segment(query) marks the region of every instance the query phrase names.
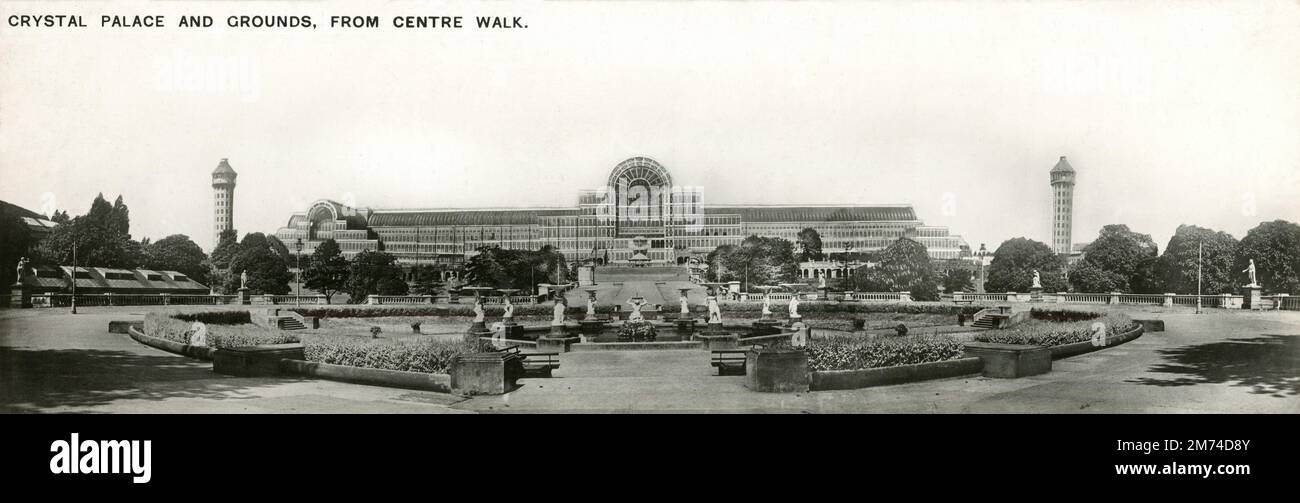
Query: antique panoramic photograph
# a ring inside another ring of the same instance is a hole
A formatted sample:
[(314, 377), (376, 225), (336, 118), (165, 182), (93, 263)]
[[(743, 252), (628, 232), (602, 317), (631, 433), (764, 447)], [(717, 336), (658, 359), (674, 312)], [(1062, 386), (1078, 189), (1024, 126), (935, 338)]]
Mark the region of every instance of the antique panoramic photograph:
[(514, 413), (1300, 414), (1300, 4), (1293, 2), (646, 2), (384, 2), (3, 2), (0, 10), (0, 412), (85, 414)]

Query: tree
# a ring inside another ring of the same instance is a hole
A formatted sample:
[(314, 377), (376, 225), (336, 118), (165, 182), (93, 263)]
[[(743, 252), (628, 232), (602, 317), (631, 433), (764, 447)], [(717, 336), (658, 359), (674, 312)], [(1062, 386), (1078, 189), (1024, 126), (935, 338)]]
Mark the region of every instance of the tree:
[(738, 245), (726, 245), (719, 247), (708, 255), (709, 275), (713, 281), (741, 281), (743, 289), (747, 291), (753, 285), (770, 285), (793, 282), (799, 277), (799, 268), (794, 252), (794, 244), (786, 239), (750, 235)]
[(212, 264), (219, 268), (225, 269), (229, 267), (231, 260), (239, 253), (239, 243), (237, 239), (236, 231), (232, 229), (226, 229), (221, 232), (219, 236), (218, 241), (210, 257)]
[(129, 232), (129, 211), (119, 196), (114, 204), (109, 204), (100, 193), (94, 200), (87, 214), (73, 218), (56, 226), (47, 237), (43, 239), (34, 254), (39, 262), (49, 264), (72, 264), (74, 242), (76, 247), (77, 263), (84, 266), (132, 269), (139, 267), (145, 257), (139, 244), (132, 241)]
[(392, 255), (381, 251), (365, 250), (355, 256), (349, 264), (348, 277), (345, 282), (344, 289), (348, 294), (351, 302), (362, 302), (370, 295), (404, 295), (409, 291), (401, 269), (396, 263), (396, 258)]
[(268, 245), (274, 253), (284, 261), (286, 266), (291, 268), (295, 266), (295, 257), (290, 251), (288, 247), (277, 237), (273, 235), (267, 235), (266, 238)]
[(153, 243), (142, 242), (144, 257), (144, 265), (149, 269), (180, 272), (195, 281), (204, 284), (208, 282), (209, 269), (206, 263), (207, 256), (198, 245), (188, 237), (182, 234), (173, 234)]
[(912, 297), (917, 300), (938, 300), (938, 277), (925, 246), (920, 242), (904, 237), (895, 241), (876, 255), (876, 265), (859, 267), (852, 276), (852, 282), (854, 289), (862, 291), (910, 292)]
[(1102, 291), (1118, 291), (1128, 293), (1162, 293), (1156, 276), (1156, 266), (1158, 258), (1158, 248), (1149, 235), (1132, 232), (1126, 225), (1120, 224), (1105, 225), (1095, 240), (1084, 250), (1085, 254), (1083, 262), (1107, 274), (1098, 276), (1090, 271), (1078, 277), (1090, 279), (1106, 279), (1102, 282), (1111, 284), (1111, 290), (1096, 290), (1085, 288), (1083, 284), (1072, 284), (1077, 291), (1093, 292)]
[(327, 304), (332, 302), (332, 296), (343, 290), (347, 280), (350, 267), (348, 261), (343, 257), (336, 241), (332, 238), (324, 241), (317, 246), (310, 257), (307, 265), (302, 274), (305, 286), (325, 296)]
[(1158, 261), (1157, 270), (1164, 292), (1189, 294), (1198, 292), (1198, 250), (1200, 253), (1201, 292), (1208, 295), (1235, 292), (1235, 284), (1233, 280), (1235, 255), (1238, 242), (1231, 234), (1191, 225), (1180, 225), (1170, 240), (1163, 254)]
[(822, 241), (819, 232), (812, 228), (805, 228), (797, 234), (798, 254), (798, 260), (801, 262), (816, 260), (821, 260), (824, 258)]
[(1263, 222), (1250, 230), (1237, 246), (1233, 276), (1243, 285), (1248, 282), (1245, 271), (1251, 259), (1256, 263), (1256, 279), (1266, 292), (1279, 293), (1300, 294), (1300, 225), (1284, 220), (1277, 220), (1270, 222)]
[(226, 281), (226, 291), (233, 291), (239, 287), (242, 274), (246, 272), (248, 277), (247, 286), (252, 294), (263, 294), (284, 295), (290, 292), (289, 283), (293, 277), (282, 259), (272, 250), (265, 236), (260, 233), (249, 233), (239, 244), (239, 252), (231, 261)]
[(1076, 292), (1108, 292), (1121, 291), (1126, 281), (1120, 274), (1104, 270), (1094, 263), (1083, 261), (1069, 270), (1068, 281)]
[(495, 246), (478, 248), (478, 253), (467, 262), (462, 276), (468, 284), (498, 288), (513, 288), (531, 292), (535, 290), (536, 285), (543, 282), (556, 283), (565, 282), (569, 274), (569, 268), (562, 253), (547, 245), (536, 251), (518, 250), (506, 250)]
[(444, 283), (441, 279), (441, 269), (431, 265), (425, 265), (421, 266), (417, 266), (414, 271), (415, 279), (410, 292), (416, 295), (436, 295), (442, 290)]
[(973, 291), (974, 288), (972, 275), (970, 270), (962, 268), (950, 268), (942, 276), (942, 282), (945, 291), (949, 293)]
[(1041, 242), (1020, 237), (1004, 241), (994, 252), (994, 257), (987, 270), (986, 291), (995, 292), (1005, 292), (1009, 291), (1026, 292), (1031, 288), (1034, 270), (1039, 271), (1042, 285), (1046, 291), (1064, 291), (1067, 283), (1062, 272), (1064, 268), (1064, 260), (1047, 245)]

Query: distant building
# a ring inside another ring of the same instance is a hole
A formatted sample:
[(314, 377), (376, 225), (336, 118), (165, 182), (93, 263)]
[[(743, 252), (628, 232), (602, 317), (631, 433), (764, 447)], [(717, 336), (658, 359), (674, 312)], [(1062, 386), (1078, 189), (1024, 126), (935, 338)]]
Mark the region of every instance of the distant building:
[(604, 188), (580, 191), (576, 208), (378, 209), (352, 208), (331, 200), (319, 200), (304, 212), (293, 214), (275, 236), (286, 243), (303, 240), (303, 254), (309, 254), (324, 240), (334, 238), (348, 258), (366, 250), (381, 250), (394, 255), (402, 266), (427, 265), (460, 266), (481, 247), (499, 246), (504, 249), (535, 250), (549, 245), (573, 261), (629, 265), (680, 265), (702, 259), (719, 246), (738, 244), (749, 235), (783, 238), (794, 242), (803, 228), (817, 229), (827, 254), (877, 252), (904, 235), (925, 244), (932, 258), (947, 259), (969, 255), (969, 248), (960, 236), (950, 235), (945, 227), (925, 226), (909, 205), (705, 205), (701, 187), (675, 185), (669, 171), (653, 159), (633, 156), (614, 167)]
[(27, 227), (32, 245), (49, 235), (57, 224), (50, 220), (46, 216), (10, 203), (4, 201), (0, 201), (0, 214), (17, 216), (22, 223)]
[(220, 241), (220, 236), (223, 231), (233, 229), (234, 190), (236, 185), (237, 174), (230, 165), (227, 158), (223, 158), (212, 173), (212, 185), (214, 192), (214, 231), (213, 250)]
[(1052, 248), (1057, 254), (1066, 255), (1072, 253), (1072, 215), (1073, 193), (1075, 182), (1075, 171), (1064, 156), (1060, 156), (1058, 163), (1050, 170), (1050, 182), (1053, 189), (1053, 217)]
[[(75, 275), (77, 297), (84, 295), (208, 295), (210, 291), (208, 287), (195, 281), (176, 271), (159, 271), (143, 269), (123, 269), (92, 267), (77, 267)], [(32, 297), (44, 294), (68, 294), (72, 292), (73, 278), (73, 266), (28, 266), (22, 270), (17, 282), (10, 286), (10, 306), (33, 306)]]

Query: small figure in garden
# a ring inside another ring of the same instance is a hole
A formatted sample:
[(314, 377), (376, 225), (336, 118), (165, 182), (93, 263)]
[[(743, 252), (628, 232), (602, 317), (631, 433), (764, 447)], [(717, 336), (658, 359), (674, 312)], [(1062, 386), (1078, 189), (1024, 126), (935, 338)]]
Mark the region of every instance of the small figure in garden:
[(790, 327), (793, 332), (791, 339), (791, 346), (797, 348), (802, 348), (807, 346), (809, 329), (803, 322), (796, 322)]
[(1241, 272), (1247, 272), (1250, 282), (1245, 286), (1253, 287), (1258, 286), (1256, 276), (1256, 267), (1253, 259), (1250, 259), (1248, 267)]
[(193, 346), (198, 346), (202, 347), (207, 345), (206, 339), (207, 331), (206, 325), (199, 321), (195, 321), (191, 327), (191, 334), (189, 340), (189, 344)]
[(241, 282), (241, 289), (245, 289), (247, 288), (246, 284), (248, 278), (246, 270), (242, 270), (240, 278)]
[(770, 317), (772, 313), (770, 307), (770, 296), (765, 293), (763, 297), (762, 306), (762, 317), (766, 318)]
[(587, 311), (586, 315), (588, 320), (595, 319), (596, 315), (595, 302), (594, 296), (590, 296), (587, 300)]
[(898, 337), (906, 336), (908, 332), (908, 328), (904, 324), (900, 323), (895, 328)]
[(708, 302), (708, 323), (721, 323), (721, 316), (717, 296), (710, 296)]
[(566, 305), (563, 296), (561, 296), (556, 299), (553, 309), (553, 315), (552, 326), (560, 326), (564, 324), (565, 313)]
[(474, 322), (485, 322), (485, 310), (483, 306), (480, 298), (476, 298), (473, 310), (475, 314)]
[(827, 288), (827, 286), (825, 276), (819, 276), (819, 288), (823, 289)]
[(1042, 288), (1040, 275), (1039, 271), (1035, 269), (1033, 272), (1032, 288)]
[(689, 309), (687, 296), (684, 294), (679, 298), (680, 306), (680, 313), (683, 315), (689, 315)]
[(798, 293), (792, 295), (792, 297), (788, 307), (789, 307), (789, 318), (797, 318), (801, 316), (798, 312), (798, 307), (800, 303), (798, 299)]
[(17, 282), (21, 282), (21, 280), (28, 267), (29, 262), (26, 257), (21, 257), (17, 264), (17, 274), (16, 276)]
[(378, 326), (374, 326), (370, 327), (370, 332), (372, 336), (372, 338), (378, 338), (378, 336), (382, 331), (382, 329)]
[(640, 321), (644, 319), (641, 313), (641, 309), (646, 303), (642, 297), (632, 297), (627, 303), (633, 306), (630, 315), (629, 313), (628, 321)]
[(503, 296), (504, 302), (504, 311), (503, 318), (513, 318), (514, 307), (510, 300), (509, 295)]
[(504, 322), (494, 322), (490, 328), (492, 335), (491, 337), (493, 346), (498, 349), (504, 348), (507, 344), (505, 334), (506, 331)]

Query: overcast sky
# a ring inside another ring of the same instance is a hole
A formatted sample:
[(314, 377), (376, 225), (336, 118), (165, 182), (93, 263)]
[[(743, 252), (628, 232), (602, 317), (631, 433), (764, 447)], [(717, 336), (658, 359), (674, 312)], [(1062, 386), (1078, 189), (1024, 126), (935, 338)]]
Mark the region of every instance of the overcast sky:
[[(377, 208), (576, 205), (577, 189), (600, 186), (614, 165), (631, 156), (651, 156), (667, 166), (677, 184), (703, 186), (707, 203), (913, 204), (926, 224), (948, 226), (975, 247), (1021, 236), (1049, 242), (1052, 198), (1047, 171), (1065, 154), (1077, 171), (1074, 241), (1090, 241), (1103, 224), (1122, 223), (1154, 237), (1162, 251), (1177, 225), (1190, 222), (1240, 236), (1264, 219), (1300, 220), (1300, 12), (1296, 2), (1122, 2), (948, 3), (613, 3), (487, 4), (207, 3), (48, 4), (0, 2), (0, 199), (38, 211), (49, 205), (83, 214), (96, 193), (126, 198), (135, 238), (185, 233), (208, 250), (213, 243), (210, 173), (224, 156), (239, 173), (234, 218), (239, 232), (273, 232), (316, 199), (329, 198)], [(231, 14), (304, 14), (312, 17), (317, 29), (231, 29), (224, 22)], [(83, 12), (89, 28), (10, 28), (9, 15)], [(398, 30), (389, 23), (395, 15), (465, 15), (461, 30)], [(100, 29), (99, 14), (167, 14), (168, 29)], [(382, 29), (364, 31), (328, 27), (330, 14), (379, 14)], [(523, 16), (526, 30), (470, 30), (475, 15)], [(180, 14), (213, 14), (215, 27), (199, 30), (174, 27)]]

